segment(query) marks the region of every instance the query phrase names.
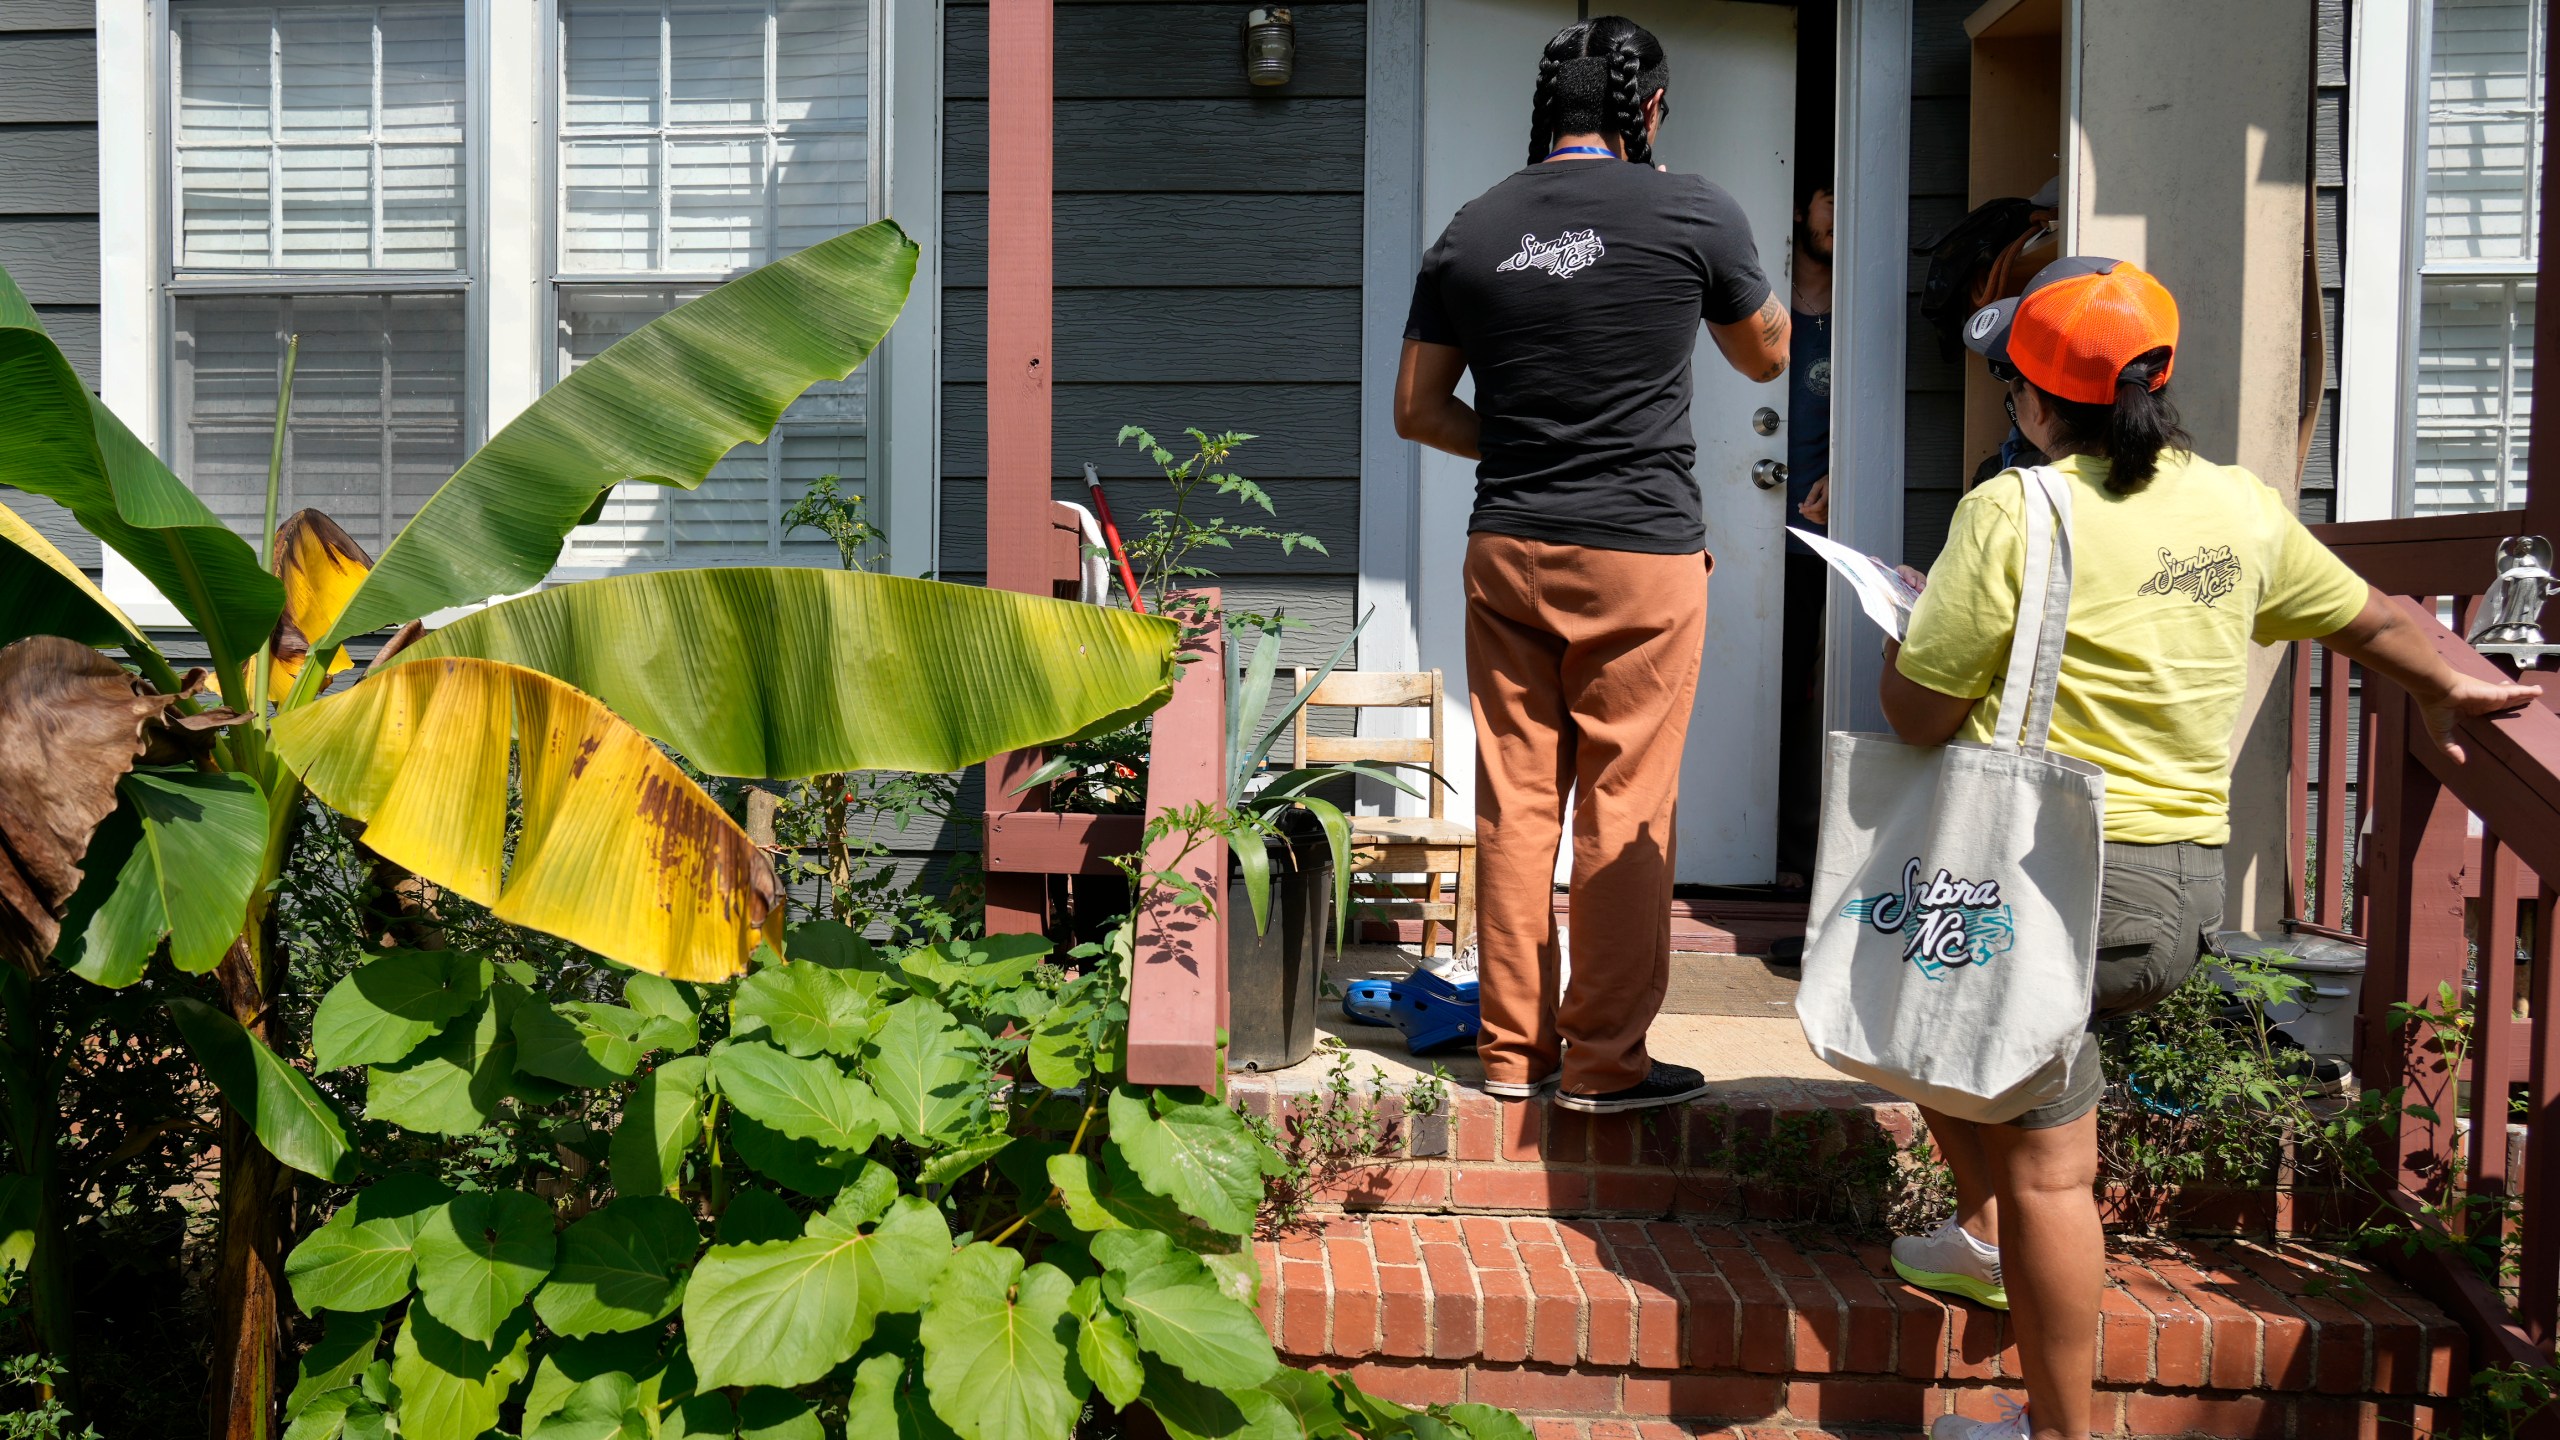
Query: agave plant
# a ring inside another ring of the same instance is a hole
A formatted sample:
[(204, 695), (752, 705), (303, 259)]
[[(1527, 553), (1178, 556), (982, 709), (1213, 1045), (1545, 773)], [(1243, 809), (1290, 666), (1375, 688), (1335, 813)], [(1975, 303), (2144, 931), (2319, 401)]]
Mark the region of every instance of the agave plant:
[[(473, 454), (374, 561), (314, 511), (291, 518), (262, 555), (232, 532), (82, 384), (12, 281), (0, 284), (0, 482), (54, 500), (164, 594), (207, 645), (210, 667), (182, 677), (142, 631), (25, 520), (0, 507), (0, 710), (0, 953), (23, 977), (62, 967), (102, 985), (131, 985), (163, 951), (179, 971), (217, 971), (223, 1006), (174, 1002), (174, 1017), (226, 1101), (216, 1433), (266, 1434), (280, 1402), (279, 1165), (335, 1181), (362, 1169), (341, 1116), (269, 1042), (266, 997), (277, 981), (264, 918), (299, 813), (314, 799), (358, 823), (371, 851), (518, 924), (558, 935), (640, 972), (700, 982), (740, 974), (758, 949), (785, 950), (781, 894), (767, 859), (660, 746), (713, 773), (775, 780), (857, 769), (951, 770), (999, 752), (1125, 722), (1171, 694), (1176, 636), (1168, 621), (1023, 595), (854, 572), (754, 568), (658, 571), (541, 590), (571, 530), (627, 480), (693, 488), (734, 446), (763, 438), (802, 390), (860, 366), (904, 306), (918, 251), (885, 220), (739, 277), (638, 330), (565, 379)], [(328, 693), (353, 637), (405, 627), (358, 682)], [(38, 1285), (37, 1312), (49, 1348), (66, 1348), (64, 1298)], [(420, 636), (420, 617), (509, 595), (459, 622)]]

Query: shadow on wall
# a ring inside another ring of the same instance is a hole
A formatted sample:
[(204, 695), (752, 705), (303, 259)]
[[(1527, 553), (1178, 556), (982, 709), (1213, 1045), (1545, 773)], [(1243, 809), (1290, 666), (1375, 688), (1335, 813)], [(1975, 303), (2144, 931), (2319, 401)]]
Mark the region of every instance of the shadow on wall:
[(2300, 402), (2300, 323), (2312, 57), (2311, 6), (2232, 6), (2219, 0), (2155, 0), (2148, 4), (2091, 6), (2083, 11), (2080, 55), (2081, 161), (2079, 251), (2133, 260), (2157, 275), (2179, 300), (2182, 338), (2173, 381), (2185, 424), (2208, 459), (2241, 463), (2290, 489)]

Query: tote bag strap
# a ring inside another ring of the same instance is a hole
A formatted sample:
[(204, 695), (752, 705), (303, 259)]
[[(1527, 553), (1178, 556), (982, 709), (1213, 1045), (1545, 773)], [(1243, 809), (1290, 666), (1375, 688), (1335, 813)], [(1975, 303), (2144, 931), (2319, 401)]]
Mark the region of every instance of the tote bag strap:
[(1993, 743), (2005, 747), (2046, 748), (2056, 697), (2073, 580), (2070, 492), (2066, 480), (2049, 465), (2023, 471), (2025, 554), (2017, 616)]

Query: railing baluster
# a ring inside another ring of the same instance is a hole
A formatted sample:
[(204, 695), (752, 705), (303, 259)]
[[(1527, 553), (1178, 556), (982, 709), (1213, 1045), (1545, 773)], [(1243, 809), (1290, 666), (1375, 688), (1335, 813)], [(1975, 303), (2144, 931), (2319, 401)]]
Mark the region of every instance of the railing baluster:
[(2348, 737), (2354, 733), (2354, 703), (2346, 655), (2324, 647), (2320, 757), (2320, 828), (2317, 849), (2317, 922), (2338, 930), (2352, 928), (2344, 906), (2345, 878), (2351, 868), (2356, 833), (2354, 805), (2350, 801), (2347, 781)]
[(2351, 923), (2341, 927), (2360, 935), (2371, 935), (2372, 915), (2369, 900), (2371, 887), (2361, 862), (2365, 822), (2376, 803), (2375, 775), (2381, 734), (2380, 711), (2373, 686), (2368, 682), (2354, 698), (2359, 739), (2357, 750), (2357, 801), (2341, 854), (2341, 868), (2355, 879)]
[(2555, 925), (2560, 922), (2560, 900), (2548, 875), (2542, 878), (2536, 913), (2531, 985), (2532, 1043), (2524, 1193), (2537, 1198), (2541, 1214), (2523, 1227), (2519, 1306), (2528, 1334), (2548, 1350), (2560, 1336), (2560, 1202), (2560, 1115), (2560, 944), (2555, 944)]
[[(2312, 914), (2307, 874), (2311, 856), (2327, 850), (2311, 832), (2309, 796), (2313, 643), (2305, 639), (2291, 646), (2291, 757), (2287, 783), (2289, 809), (2284, 886), (2289, 914), (2333, 924), (2325, 912)], [(2322, 813), (2329, 813), (2325, 796)]]
[(2399, 1185), (2417, 1196), (2440, 1199), (2452, 1176), (2454, 1079), (2438, 1057), (2411, 1044), (2415, 1037), (2390, 1025), (2392, 1003), (2427, 1004), (2435, 999), (2443, 982), (2460, 987), (2466, 955), (2465, 888), (2468, 812), (2411, 748), (2425, 743), (2412, 702), (2397, 689), (2368, 689), (2380, 714), (2379, 758), (2373, 760), (2375, 820), (2373, 847), (2364, 871), (2364, 887), (2372, 891), (2368, 933), (2370, 945), (2358, 1058), (2359, 1075), (2370, 1089), (2407, 1085), (2407, 1102), (2431, 1107), (2441, 1119), (2433, 1125), (2403, 1113), (2385, 1126), (2386, 1158)]
[[(2471, 1056), (2471, 1121), (2468, 1162), (2468, 1190), (2473, 1198), (2486, 1201), (2507, 1194), (2507, 1110), (2513, 1064), (2512, 1027), (2516, 982), (2517, 894), (2522, 870), (2513, 852), (2485, 827), (2482, 842), (2481, 896), (2483, 911), (2474, 998)], [(2468, 1232), (2494, 1245), (2504, 1230), (2496, 1211), (2483, 1208), (2465, 1218)]]

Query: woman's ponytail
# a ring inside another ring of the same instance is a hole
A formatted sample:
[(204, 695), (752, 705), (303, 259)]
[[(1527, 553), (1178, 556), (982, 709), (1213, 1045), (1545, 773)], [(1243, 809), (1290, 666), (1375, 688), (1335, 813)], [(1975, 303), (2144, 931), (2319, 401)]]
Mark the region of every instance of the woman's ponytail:
[(2126, 364), (2119, 373), (2113, 403), (2097, 404), (2066, 400), (2046, 392), (2044, 398), (2060, 422), (2067, 447), (2075, 453), (2098, 453), (2111, 462), (2106, 489), (2119, 497), (2139, 493), (2155, 477), (2162, 452), (2191, 449), (2192, 439), (2182, 428), (2177, 409), (2159, 378), (2170, 362), (2172, 350), (2164, 347), (2145, 352)]

